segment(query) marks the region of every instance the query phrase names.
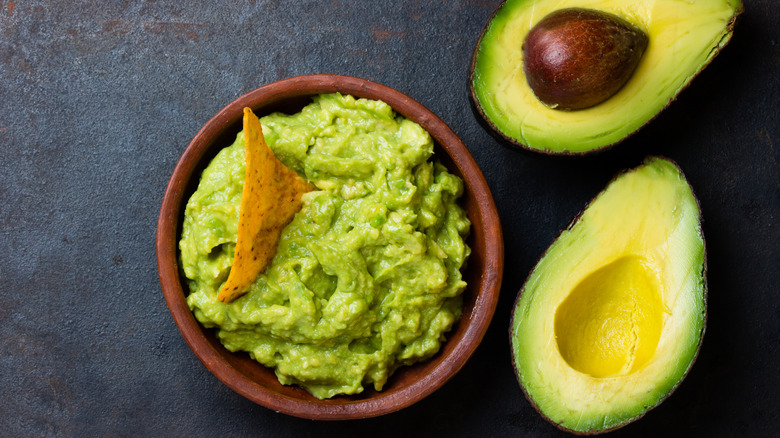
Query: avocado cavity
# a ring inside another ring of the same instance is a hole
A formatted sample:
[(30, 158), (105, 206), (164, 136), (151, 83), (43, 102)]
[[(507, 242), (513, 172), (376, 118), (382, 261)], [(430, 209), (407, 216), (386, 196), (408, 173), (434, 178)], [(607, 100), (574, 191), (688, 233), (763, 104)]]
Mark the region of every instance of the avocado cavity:
[(560, 354), (573, 369), (597, 378), (618, 376), (630, 374), (645, 365), (655, 352), (663, 325), (664, 308), (659, 291), (660, 285), (652, 270), (636, 255), (622, 257), (600, 268), (583, 279), (561, 303), (555, 313), (555, 336)]

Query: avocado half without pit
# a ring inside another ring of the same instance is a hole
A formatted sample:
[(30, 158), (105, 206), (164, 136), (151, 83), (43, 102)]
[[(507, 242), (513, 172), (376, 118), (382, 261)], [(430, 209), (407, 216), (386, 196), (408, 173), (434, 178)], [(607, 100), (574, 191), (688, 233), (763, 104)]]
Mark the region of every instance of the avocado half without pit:
[(513, 310), (510, 337), (514, 367), (520, 384), (532, 405), (548, 420), (562, 429), (581, 434), (594, 434), (616, 429), (637, 419), (662, 402), (681, 382), (694, 362), (704, 333), (706, 316), (706, 260), (699, 205), (691, 188), (676, 164), (664, 158), (650, 158), (642, 166), (617, 176), (559, 236), (536, 265), (519, 294)]
[(470, 87), (475, 108), (493, 131), (512, 144), (548, 154), (583, 154), (603, 149), (621, 141), (650, 121), (670, 103), (730, 40), (736, 18), (742, 9), (741, 0), (700, 0), (696, 1), (660, 0), (649, 2), (642, 0), (506, 0), (496, 11), (482, 33), (472, 59)]

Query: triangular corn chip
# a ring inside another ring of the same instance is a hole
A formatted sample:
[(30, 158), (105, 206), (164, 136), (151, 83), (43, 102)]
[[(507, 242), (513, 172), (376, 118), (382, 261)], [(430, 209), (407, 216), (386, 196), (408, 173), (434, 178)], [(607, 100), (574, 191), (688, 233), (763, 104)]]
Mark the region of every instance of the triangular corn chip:
[(242, 194), (234, 260), (227, 281), (218, 294), (218, 300), (227, 304), (247, 292), (259, 274), (265, 270), (274, 257), (283, 228), (292, 221), (295, 214), (301, 207), (301, 194), (312, 190), (311, 186), (294, 171), (288, 168), (276, 158), (264, 139), (260, 121), (250, 108), (244, 108), (243, 125), (246, 162), (246, 177)]

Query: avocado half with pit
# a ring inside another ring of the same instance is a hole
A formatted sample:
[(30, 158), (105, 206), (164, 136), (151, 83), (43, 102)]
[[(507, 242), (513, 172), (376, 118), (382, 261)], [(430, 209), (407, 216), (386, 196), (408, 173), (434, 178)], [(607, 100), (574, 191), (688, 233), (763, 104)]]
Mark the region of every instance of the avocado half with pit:
[(513, 310), (510, 337), (514, 367), (520, 384), (529, 400), (544, 417), (562, 429), (583, 434), (606, 432), (632, 422), (663, 401), (681, 382), (694, 362), (705, 330), (706, 310), (706, 260), (699, 205), (689, 185), (677, 165), (663, 158), (650, 158), (642, 166), (617, 176), (560, 235), (537, 264), (519, 294)]
[[(743, 8), (740, 0), (506, 0), (496, 11), (481, 35), (472, 60), (470, 86), (475, 108), (494, 131), (512, 144), (548, 154), (582, 154), (603, 149), (621, 141), (651, 120), (669, 104), (730, 40), (735, 20)], [(543, 99), (546, 93), (570, 92), (562, 88), (568, 83), (575, 88), (589, 86), (586, 95), (607, 92), (608, 96), (599, 103), (585, 102), (572, 106)], [(599, 25), (596, 20), (585, 17), (563, 19), (554, 17), (564, 9), (600, 14), (635, 35), (626, 40), (627, 31)], [(528, 80), (551, 74), (533, 61), (543, 60), (557, 75), (548, 77), (547, 87), (532, 88)], [(594, 37), (602, 40), (597, 44), (588, 44)]]

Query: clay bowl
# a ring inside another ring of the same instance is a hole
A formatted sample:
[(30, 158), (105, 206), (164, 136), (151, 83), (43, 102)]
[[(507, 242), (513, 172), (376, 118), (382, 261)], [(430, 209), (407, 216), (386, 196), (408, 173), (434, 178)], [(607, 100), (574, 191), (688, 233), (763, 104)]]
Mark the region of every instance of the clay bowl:
[[(411, 405), (435, 391), (459, 371), (480, 343), (493, 316), (499, 294), (503, 268), (503, 245), (501, 227), (495, 205), (483, 175), (463, 143), (444, 122), (419, 103), (398, 91), (367, 80), (333, 75), (312, 75), (286, 79), (260, 87), (236, 99), (215, 115), (195, 136), (185, 150), (174, 170), (164, 195), (159, 217), (156, 242), (160, 281), (168, 307), (182, 335), (195, 354), (216, 377), (239, 394), (269, 409), (299, 417), (323, 420), (366, 418), (390, 413)], [(435, 142), (435, 156), (454, 173), (464, 179), (466, 189), (462, 200), (472, 224), (472, 231), (468, 241), (472, 251), (464, 276), (469, 285), (464, 294), (465, 303), (462, 317), (448, 334), (440, 351), (428, 361), (398, 369), (379, 393), (368, 387), (360, 395), (336, 397), (328, 400), (318, 400), (300, 387), (280, 385), (272, 370), (254, 361), (247, 354), (228, 352), (216, 338), (212, 330), (203, 328), (194, 318), (185, 301), (188, 289), (178, 266), (178, 241), (186, 202), (196, 188), (201, 172), (219, 150), (232, 143), (241, 127), (242, 109), (247, 106), (260, 116), (276, 111), (294, 113), (310, 102), (311, 95), (332, 92), (385, 101), (400, 114), (418, 123), (431, 134)]]

